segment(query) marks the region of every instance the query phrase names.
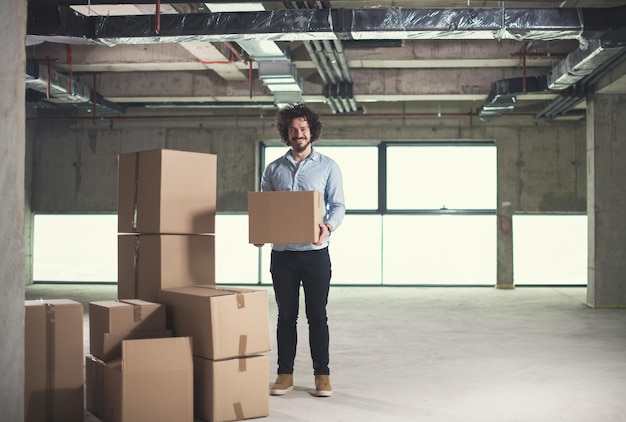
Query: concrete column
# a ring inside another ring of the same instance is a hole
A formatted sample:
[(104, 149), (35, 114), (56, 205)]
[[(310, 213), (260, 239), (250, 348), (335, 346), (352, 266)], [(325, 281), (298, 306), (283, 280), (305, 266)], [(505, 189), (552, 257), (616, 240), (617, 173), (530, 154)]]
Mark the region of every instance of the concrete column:
[(24, 371), (24, 309), (25, 281), (23, 239), (24, 197), (25, 87), (25, 70), (26, 0), (16, 0), (5, 4), (0, 10), (0, 54), (3, 58), (0, 62), (0, 130), (2, 137), (0, 144), (0, 230), (2, 245), (0, 251), (0, 419), (8, 421), (22, 421), (24, 417), (23, 383)]
[(624, 256), (624, 240), (626, 236), (626, 197), (624, 184), (626, 180), (626, 95), (595, 95), (587, 101), (587, 172), (588, 254), (588, 278), (587, 301), (588, 305), (595, 308), (616, 307), (626, 307), (626, 260)]
[(512, 221), (514, 210), (519, 209), (519, 191), (520, 168), (518, 164), (519, 158), (519, 131), (500, 130), (497, 134), (496, 144), (497, 150), (497, 223), (497, 272), (496, 289), (514, 289), (514, 277), (513, 228)]

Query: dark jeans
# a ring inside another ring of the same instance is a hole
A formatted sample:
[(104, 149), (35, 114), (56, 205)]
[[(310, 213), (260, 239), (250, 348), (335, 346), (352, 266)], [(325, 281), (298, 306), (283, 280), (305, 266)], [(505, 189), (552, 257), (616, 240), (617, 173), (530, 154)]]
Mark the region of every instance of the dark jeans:
[(297, 320), (299, 308), (299, 295), (301, 282), (304, 290), (306, 311), (309, 328), (309, 343), (314, 372), (315, 375), (329, 375), (329, 334), (326, 311), (331, 275), (331, 266), (328, 247), (320, 250), (306, 251), (272, 251), (270, 268), (278, 310), (277, 334), (278, 354), (278, 373), (293, 374), (297, 340)]

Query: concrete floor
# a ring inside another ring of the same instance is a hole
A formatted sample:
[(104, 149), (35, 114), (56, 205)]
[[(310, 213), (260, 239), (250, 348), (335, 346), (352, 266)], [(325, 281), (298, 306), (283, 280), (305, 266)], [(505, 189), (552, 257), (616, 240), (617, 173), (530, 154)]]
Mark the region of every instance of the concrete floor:
[[(626, 415), (626, 309), (596, 310), (585, 307), (585, 288), (518, 288), (510, 291), (488, 288), (332, 287), (329, 307), (329, 321), (331, 329), (331, 377), (334, 393), (331, 398), (316, 398), (310, 394), (313, 384), (305, 319), (301, 311), (300, 338), (295, 377), (296, 389), (284, 397), (270, 397), (270, 416), (259, 420), (272, 421), (460, 421), (464, 422), (553, 421), (625, 421)], [(83, 302), (116, 298), (116, 287), (109, 285), (33, 285), (26, 288), (26, 298), (69, 298)], [(276, 311), (272, 291), (266, 287), (258, 287), (269, 291), (271, 331), (273, 336)], [(270, 353), (270, 382), (275, 378), (275, 344)], [(97, 421), (87, 413), (85, 421)]]

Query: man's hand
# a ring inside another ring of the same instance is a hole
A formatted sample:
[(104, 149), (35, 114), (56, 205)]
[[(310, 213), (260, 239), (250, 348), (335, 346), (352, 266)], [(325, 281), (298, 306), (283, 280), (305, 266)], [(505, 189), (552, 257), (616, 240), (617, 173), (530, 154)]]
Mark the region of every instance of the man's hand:
[(259, 244), (255, 243), (254, 242), (254, 246), (259, 247), (265, 246), (264, 245), (264, 243)]
[(314, 245), (318, 246), (322, 245), (329, 236), (330, 236), (331, 230), (327, 224), (321, 223), (319, 224), (320, 232), (319, 240), (316, 244), (315, 242)]

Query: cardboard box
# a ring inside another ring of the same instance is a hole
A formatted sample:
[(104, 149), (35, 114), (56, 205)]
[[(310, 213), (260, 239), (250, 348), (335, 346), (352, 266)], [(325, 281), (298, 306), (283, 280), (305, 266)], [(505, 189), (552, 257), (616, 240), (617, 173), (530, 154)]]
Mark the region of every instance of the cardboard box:
[(194, 356), (193, 360), (194, 368), (194, 413), (196, 418), (211, 422), (230, 421), (269, 416), (269, 386), (268, 381), (269, 365), (267, 356), (255, 356), (215, 361)]
[(191, 285), (215, 285), (215, 235), (118, 235), (118, 299), (136, 298), (151, 301), (157, 301), (159, 289)]
[(89, 302), (90, 353), (96, 357), (105, 361), (121, 358), (121, 345), (123, 340), (130, 339), (171, 337), (171, 331), (167, 330), (166, 319), (166, 310), (164, 305), (141, 300), (128, 299), (120, 301), (113, 300)]
[(172, 233), (183, 234), (214, 233), (215, 227), (217, 173), (217, 156), (213, 154), (162, 149), (120, 154), (118, 174), (118, 233)]
[(68, 299), (44, 300), (25, 300), (25, 333), (24, 390), (25, 422), (53, 421), (63, 422), (84, 421), (83, 353), (83, 304)]
[(267, 291), (241, 288), (224, 288), (204, 286), (189, 286), (162, 290), (159, 294), (159, 302), (166, 305), (169, 321), (168, 325), (176, 336), (189, 336), (193, 338), (193, 355), (215, 360), (246, 356), (270, 351), (269, 318)]
[(124, 422), (147, 421), (154, 422), (193, 421), (193, 367), (190, 338), (173, 337), (159, 339), (127, 340), (122, 343), (122, 359), (108, 363), (91, 357), (86, 358), (86, 397), (87, 409), (105, 422)]
[(316, 243), (319, 239), (319, 224), (323, 222), (322, 193), (315, 191), (269, 191), (265, 192), (248, 192), (249, 243), (257, 244), (272, 243)]

